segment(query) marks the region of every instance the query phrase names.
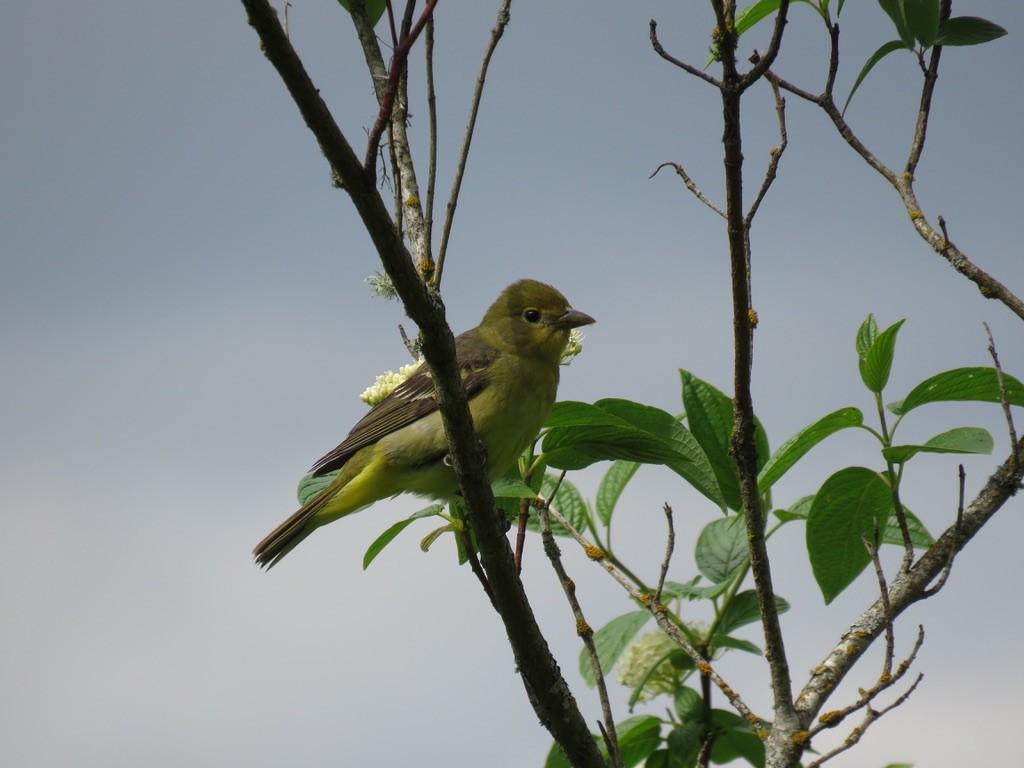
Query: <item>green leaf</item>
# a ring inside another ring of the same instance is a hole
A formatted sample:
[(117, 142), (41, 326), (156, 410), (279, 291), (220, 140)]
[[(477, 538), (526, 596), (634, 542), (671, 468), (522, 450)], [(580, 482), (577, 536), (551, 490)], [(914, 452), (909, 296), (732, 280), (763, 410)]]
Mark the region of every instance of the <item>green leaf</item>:
[(534, 490), (522, 480), (517, 467), (513, 467), (503, 476), (497, 479), (492, 485), (492, 491), (495, 498), (533, 498), (537, 495)]
[(724, 506), (716, 479), (706, 456), (691, 433), (671, 415), (659, 409), (622, 399), (605, 399), (592, 404), (567, 401), (556, 403), (548, 422), (548, 432), (543, 441), (543, 451), (550, 466), (561, 469), (580, 469), (601, 460), (626, 460), (665, 465), (679, 474), (718, 506)]
[(781, 521), (786, 522), (797, 520), (806, 519), (815, 496), (803, 496), (787, 509), (784, 510), (778, 509), (773, 512)]
[[(601, 668), (605, 675), (612, 669), (624, 650), (652, 616), (647, 609), (628, 613), (617, 617), (595, 632), (593, 638)], [(579, 663), (580, 674), (586, 684), (592, 688), (597, 685), (585, 648), (581, 653)]]
[(534, 499), (539, 493), (523, 481), (518, 465), (513, 465), (506, 473), (492, 484), (492, 491), (495, 498), (496, 506), (505, 511), (508, 516), (513, 517), (518, 514), (521, 499)]
[(876, 523), (880, 531), (884, 531), (893, 509), (893, 502), (889, 485), (873, 470), (861, 467), (850, 467), (839, 471), (827, 479), (816, 494), (807, 519), (806, 542), (813, 572), (827, 605), (860, 574), (871, 560), (862, 539), (873, 540)]
[(365, 571), (379, 553), (407, 527), (414, 521), (425, 517), (441, 515), (445, 508), (437, 503), (429, 506), (414, 513), (407, 518), (392, 525), (373, 541), (364, 555), (363, 562), (363, 568)]
[(314, 476), (310, 474), (303, 476), (299, 481), (297, 489), (297, 497), (300, 505), (305, 505), (336, 478), (340, 471), (339, 470), (319, 476)]
[(859, 358), (859, 367), (862, 380), (869, 390), (875, 393), (881, 393), (888, 381), (894, 356), (896, 337), (900, 328), (905, 321), (900, 320), (878, 335), (865, 354)]
[(869, 314), (859, 328), (856, 336), (855, 343), (858, 359), (864, 359), (877, 338), (878, 333), (876, 321), (873, 314)]
[(626, 719), (616, 725), (616, 731), (618, 738), (620, 755), (624, 768), (632, 768), (639, 764), (661, 744), (661, 719), (651, 715), (638, 715)]
[[(768, 16), (778, 10), (780, 4), (779, 0), (756, 0), (752, 4), (735, 12), (734, 21), (737, 36), (740, 36)], [(717, 60), (716, 50), (713, 49), (706, 63), (705, 68), (712, 63)]]
[(919, 445), (901, 445), (884, 448), (882, 452), (886, 459), (901, 465), (919, 452), (936, 453), (983, 454), (991, 454), (994, 444), (990, 434), (986, 429), (971, 427), (963, 427), (951, 430), (938, 435)]
[[(921, 521), (905, 507), (904, 511), (912, 544), (915, 548), (926, 549), (936, 542)], [(902, 547), (904, 543), (896, 517), (894, 513), (889, 519), (888, 523), (881, 537), (881, 544), (892, 544)]]
[[(668, 659), (673, 668), (680, 671), (688, 671), (696, 669), (696, 662), (685, 652), (680, 649), (669, 655)], [(698, 636), (694, 638), (700, 643), (701, 638)], [(689, 639), (690, 633), (685, 633)]]
[(897, 50), (904, 49), (910, 50), (911, 46), (900, 40), (894, 40), (886, 43), (879, 47), (866, 62), (858, 75), (843, 107), (842, 113), (844, 115), (854, 95), (862, 82), (877, 63), (886, 56)]
[(806, 427), (781, 445), (765, 464), (758, 476), (759, 493), (764, 494), (787, 471), (812, 448), (829, 436), (843, 429), (859, 426), (863, 423), (863, 414), (858, 408), (846, 407), (823, 417), (813, 424)]
[(915, 40), (926, 48), (933, 45), (938, 34), (940, 15), (940, 0), (901, 0), (907, 25)]
[(734, 510), (741, 509), (738, 472), (735, 463), (730, 455), (730, 438), (733, 426), (733, 404), (731, 399), (716, 388), (687, 371), (680, 369), (682, 384), (682, 398), (689, 429), (707, 457), (716, 478), (727, 507)]
[(674, 693), (674, 704), (676, 714), (681, 722), (687, 722), (692, 720), (703, 721), (706, 708), (700, 693), (694, 689), (686, 686), (679, 686)]
[(695, 559), (700, 572), (713, 583), (718, 584), (726, 581), (743, 565), (747, 562), (748, 555), (746, 526), (742, 515), (734, 515), (714, 520), (705, 526), (699, 535), (695, 549)]
[[(726, 605), (721, 614), (716, 628), (716, 632), (726, 635), (741, 627), (760, 620), (761, 616), (756, 592), (752, 590), (746, 590), (735, 594)], [(789, 603), (781, 597), (776, 596), (775, 600), (778, 613), (784, 613), (790, 609)]]
[(699, 721), (688, 721), (675, 728), (667, 735), (666, 742), (668, 753), (668, 767), (673, 768), (692, 768), (695, 764), (705, 724)]
[(945, 46), (966, 46), (982, 44), (994, 40), (1007, 34), (1006, 30), (997, 24), (981, 18), (966, 16), (950, 18), (941, 24), (935, 44)]
[[(902, 415), (926, 403), (956, 401), (1001, 402), (997, 374), (995, 368), (975, 367), (968, 367), (943, 372), (929, 378), (918, 385), (901, 401), (890, 403), (887, 407), (893, 414)], [(1011, 405), (1024, 406), (1024, 385), (1014, 377), (1004, 373), (1003, 378), (1008, 399)]]
[(756, 655), (763, 655), (762, 649), (755, 644), (749, 641), (722, 634), (716, 633), (711, 642), (712, 646), (716, 648), (727, 648), (744, 651)]
[(571, 764), (557, 741), (552, 743), (544, 764), (544, 768), (572, 768)]
[(907, 21), (904, 9), (905, 0), (878, 0), (879, 5), (888, 14), (894, 25), (900, 37), (904, 47), (908, 48), (912, 48), (914, 41), (914, 36)]
[[(366, 7), (368, 15), (372, 24), (375, 25), (383, 15), (386, 8), (386, 0), (366, 0)], [(338, 0), (341, 6), (347, 11), (351, 13), (351, 8), (348, 0)]]
[[(540, 495), (549, 500), (551, 506), (563, 516), (578, 531), (586, 529), (590, 512), (587, 503), (575, 485), (565, 479), (559, 484), (557, 492), (553, 498), (549, 496), (554, 489), (559, 477), (548, 472), (544, 477), (541, 487)], [(559, 523), (551, 518), (552, 533), (557, 536), (570, 536), (569, 532)], [(535, 515), (531, 515), (527, 522), (527, 529), (536, 532), (540, 531), (539, 521)]]
[[(931, 546), (935, 541), (922, 522), (912, 513), (904, 507), (904, 511), (913, 545), (917, 548), (925, 549)], [(815, 497), (811, 496), (805, 496), (792, 505), (788, 510), (775, 510), (775, 514), (783, 521), (805, 520)], [(881, 543), (888, 544), (903, 545), (902, 535), (894, 513), (889, 519), (887, 525), (882, 533)]]
[(730, 586), (728, 581), (701, 587), (696, 586), (700, 579), (699, 575), (686, 584), (667, 580), (663, 588), (663, 597), (669, 599), (680, 599), (695, 600), (712, 599), (721, 595)]
[(780, 4), (780, 0), (756, 0), (754, 3), (736, 12), (734, 17), (736, 34), (740, 36), (768, 16), (774, 13), (778, 10)]
[(717, 735), (712, 745), (710, 760), (717, 764), (724, 764), (742, 758), (756, 768), (765, 768), (765, 753), (764, 744), (746, 721), (734, 712), (714, 708), (711, 713), (712, 725)]
[(670, 768), (668, 749), (658, 749), (650, 754), (644, 764), (644, 768)]
[(619, 498), (625, 487), (640, 466), (637, 462), (618, 460), (613, 463), (600, 482), (596, 498), (596, 512), (598, 517), (606, 527), (610, 524), (611, 518)]

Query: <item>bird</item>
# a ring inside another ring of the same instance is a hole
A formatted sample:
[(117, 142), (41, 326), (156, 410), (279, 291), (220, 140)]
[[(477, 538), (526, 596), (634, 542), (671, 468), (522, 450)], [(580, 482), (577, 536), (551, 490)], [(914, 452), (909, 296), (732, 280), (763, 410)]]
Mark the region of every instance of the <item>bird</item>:
[[(535, 438), (546, 421), (556, 399), (561, 360), (573, 329), (596, 322), (590, 315), (572, 308), (560, 291), (538, 280), (522, 279), (506, 287), (487, 310), (479, 325), (455, 338), (456, 355), (487, 474), (492, 482), (505, 473)], [(315, 477), (338, 471), (337, 476), (266, 537), (252, 551), (259, 567), (270, 569), (316, 529), (380, 501), (406, 492), (440, 501), (455, 497), (459, 484), (448, 459), (448, 447), (429, 367), (423, 364), (356, 423), (344, 440), (314, 464), (309, 473)]]

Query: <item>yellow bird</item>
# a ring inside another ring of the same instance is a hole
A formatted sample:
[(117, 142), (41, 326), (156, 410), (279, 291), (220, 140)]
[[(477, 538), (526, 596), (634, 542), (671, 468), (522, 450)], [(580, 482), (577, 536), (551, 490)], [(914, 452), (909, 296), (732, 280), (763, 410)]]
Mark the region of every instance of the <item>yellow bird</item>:
[[(555, 401), (561, 360), (572, 329), (595, 322), (591, 316), (572, 308), (559, 290), (535, 280), (521, 280), (507, 287), (486, 312), (479, 326), (456, 337), (456, 352), (476, 434), (485, 449), (487, 474), (492, 481), (503, 475), (539, 433)], [(459, 490), (455, 473), (446, 461), (448, 447), (428, 366), (423, 365), (359, 421), (340, 445), (316, 462), (311, 471), (314, 477), (341, 470), (335, 479), (258, 544), (253, 552), (258, 566), (272, 567), (315, 529), (384, 499), (406, 492), (435, 499), (449, 499)]]

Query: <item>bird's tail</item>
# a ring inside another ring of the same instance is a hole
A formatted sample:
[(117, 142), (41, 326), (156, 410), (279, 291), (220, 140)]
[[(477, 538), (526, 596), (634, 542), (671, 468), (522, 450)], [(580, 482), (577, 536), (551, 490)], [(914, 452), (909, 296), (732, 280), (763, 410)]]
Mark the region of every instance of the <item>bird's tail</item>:
[(256, 564), (261, 567), (271, 568), (282, 558), (322, 524), (314, 519), (337, 492), (337, 488), (332, 482), (276, 528), (259, 543), (253, 551)]

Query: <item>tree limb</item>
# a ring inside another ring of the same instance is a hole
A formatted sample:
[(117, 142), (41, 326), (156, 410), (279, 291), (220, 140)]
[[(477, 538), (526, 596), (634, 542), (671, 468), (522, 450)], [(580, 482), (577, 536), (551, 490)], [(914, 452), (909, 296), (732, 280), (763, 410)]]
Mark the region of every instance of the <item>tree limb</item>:
[(363, 166), (327, 108), (282, 29), (268, 0), (241, 0), (260, 39), (265, 53), (277, 70), (336, 175), (341, 179), (411, 319), (418, 324), (423, 336), (423, 352), (434, 378), (439, 408), (449, 442), (450, 454), (478, 543), (483, 566), (488, 573), (495, 603), (505, 626), (527, 694), (537, 714), (575, 766), (604, 768), (605, 764), (529, 606), (521, 580), (517, 578), (502, 516), (496, 515), (493, 494), (483, 468), (454, 348), (454, 338), (446, 320), (441, 298), (423, 283), (375, 186), (374, 174)]

